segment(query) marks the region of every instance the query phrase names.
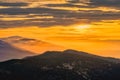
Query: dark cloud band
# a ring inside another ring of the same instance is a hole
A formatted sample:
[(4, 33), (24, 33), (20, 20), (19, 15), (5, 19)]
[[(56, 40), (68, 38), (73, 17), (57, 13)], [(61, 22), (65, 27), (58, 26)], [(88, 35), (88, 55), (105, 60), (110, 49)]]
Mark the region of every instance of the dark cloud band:
[(16, 7), (19, 6), (17, 7), (24, 6), (28, 6), (28, 3), (12, 3), (0, 2), (0, 6), (11, 7)]

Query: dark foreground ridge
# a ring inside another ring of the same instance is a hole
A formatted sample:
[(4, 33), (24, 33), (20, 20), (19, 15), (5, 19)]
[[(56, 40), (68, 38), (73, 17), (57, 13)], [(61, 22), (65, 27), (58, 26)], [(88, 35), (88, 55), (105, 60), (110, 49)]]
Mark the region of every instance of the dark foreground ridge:
[(29, 57), (19, 60), (20, 59), (5, 61), (7, 62), (1, 62), (0, 65), (0, 80), (120, 80), (120, 63), (119, 59), (107, 58), (98, 56), (83, 52), (72, 50), (66, 50), (62, 52), (58, 51), (48, 51), (43, 54), (37, 56)]

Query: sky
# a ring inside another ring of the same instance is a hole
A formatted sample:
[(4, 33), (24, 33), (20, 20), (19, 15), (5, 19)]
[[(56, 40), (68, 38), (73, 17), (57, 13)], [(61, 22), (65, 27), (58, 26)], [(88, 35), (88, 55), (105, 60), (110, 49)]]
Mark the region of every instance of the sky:
[(120, 0), (4, 0), (0, 0), (0, 38), (12, 36), (21, 36), (29, 38), (32, 38), (45, 41), (59, 45), (64, 46), (68, 48), (84, 51), (103, 56), (120, 58), (120, 51), (119, 46), (120, 48)]

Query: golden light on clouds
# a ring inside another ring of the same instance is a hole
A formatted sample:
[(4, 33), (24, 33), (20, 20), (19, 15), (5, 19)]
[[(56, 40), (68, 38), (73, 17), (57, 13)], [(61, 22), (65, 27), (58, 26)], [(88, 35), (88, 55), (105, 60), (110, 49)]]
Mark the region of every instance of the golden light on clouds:
[(8, 8), (10, 7), (4, 6), (0, 6), (0, 8)]
[(11, 21), (22, 20), (26, 20), (30, 18), (14, 18), (10, 17), (12, 18), (1, 18), (1, 20), (6, 21)]
[(17, 16), (13, 16), (3, 15), (5, 16), (0, 19), (3, 21), (20, 21), (21, 19), (21, 21), (33, 19), (52, 19), (54, 17), (52, 16), (34, 16), (35, 15), (33, 14), (29, 14), (29, 16), (33, 16), (33, 17), (27, 17), (24, 15)]
[(97, 7), (93, 8), (78, 8), (75, 10), (82, 10), (86, 11), (91, 10), (98, 10), (106, 12), (110, 11), (115, 12), (120, 12), (120, 10), (118, 9), (107, 7)]
[[(9, 36), (15, 35), (19, 35), (27, 37), (42, 37), (40, 38), (45, 37), (43, 38), (54, 36), (52, 37), (59, 36), (72, 36), (70, 37), (74, 36), (72, 37), (76, 36), (74, 37), (84, 36), (89, 39), (102, 40), (102, 39), (105, 40), (119, 40), (120, 38), (120, 27), (119, 20), (109, 20), (111, 21), (96, 22), (89, 24), (78, 24), (78, 23), (73, 25), (65, 26), (53, 26), (44, 28), (43, 29), (41, 25), (41, 28), (36, 26), (30, 26), (32, 27), (28, 26), (29, 27), (24, 26), (19, 28), (18, 27), (14, 28), (0, 29), (0, 37)], [(29, 34), (31, 35), (28, 35)]]
[(60, 2), (58, 3), (62, 2), (66, 2), (66, 0), (6, 0), (6, 2), (53, 2), (55, 3)]

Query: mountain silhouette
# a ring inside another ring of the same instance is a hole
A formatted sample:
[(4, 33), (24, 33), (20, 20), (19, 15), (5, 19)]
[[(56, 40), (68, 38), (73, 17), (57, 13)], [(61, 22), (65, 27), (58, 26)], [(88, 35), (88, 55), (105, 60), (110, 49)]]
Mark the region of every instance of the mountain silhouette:
[(40, 55), (28, 57), (21, 59), (15, 59), (0, 63), (0, 79), (3, 80), (120, 80), (120, 66), (119, 59), (110, 58), (102, 57), (95, 55), (90, 54), (85, 52), (79, 51), (77, 51), (69, 49), (70, 50), (60, 51), (48, 51)]
[(13, 46), (8, 43), (1, 40), (0, 41), (0, 61), (3, 61), (11, 59), (15, 59), (22, 58), (27, 56), (31, 56), (35, 54), (34, 53), (27, 51), (19, 49)]

